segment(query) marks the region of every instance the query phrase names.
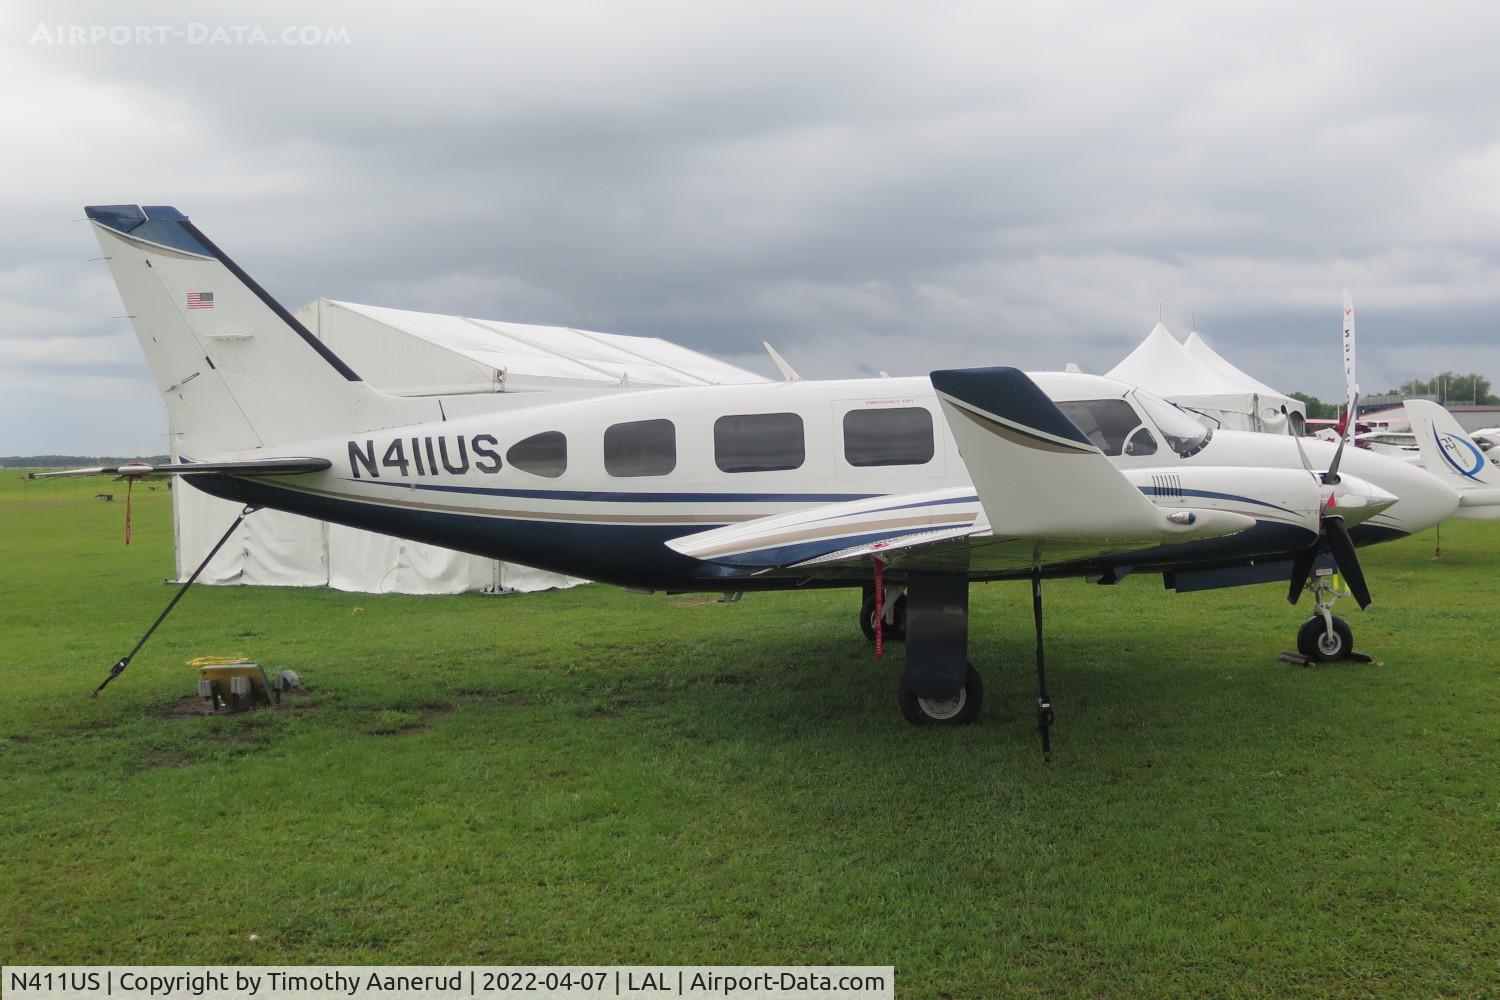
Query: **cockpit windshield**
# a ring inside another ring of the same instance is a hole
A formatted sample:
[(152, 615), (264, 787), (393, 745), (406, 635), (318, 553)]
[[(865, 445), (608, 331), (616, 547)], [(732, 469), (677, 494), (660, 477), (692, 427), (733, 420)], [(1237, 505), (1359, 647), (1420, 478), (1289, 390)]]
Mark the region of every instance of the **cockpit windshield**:
[(1134, 409), (1126, 400), (1119, 398), (1059, 401), (1055, 405), (1107, 456), (1120, 456), (1124, 450), (1127, 441), (1142, 422)]
[(1180, 456), (1188, 457), (1200, 451), (1206, 446), (1212, 435), (1211, 429), (1206, 426), (1183, 409), (1143, 389), (1135, 389), (1134, 395), (1135, 400), (1150, 419), (1154, 421), (1164, 441)]

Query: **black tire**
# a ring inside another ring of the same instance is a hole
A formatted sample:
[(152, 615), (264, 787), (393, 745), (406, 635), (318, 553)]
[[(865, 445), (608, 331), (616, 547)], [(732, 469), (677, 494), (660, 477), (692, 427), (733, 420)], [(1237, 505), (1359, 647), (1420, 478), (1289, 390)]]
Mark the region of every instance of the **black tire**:
[[(906, 594), (901, 594), (896, 599), (894, 613), (894, 623), (883, 628), (885, 641), (904, 641), (906, 634)], [(875, 616), (875, 601), (873, 589), (866, 592), (862, 602), (859, 621), (861, 630), (868, 641), (874, 642), (875, 638), (874, 622)]]
[(903, 683), (898, 687), (897, 700), (903, 716), (914, 725), (958, 726), (973, 723), (977, 718), (983, 705), (984, 691), (980, 675), (971, 664), (967, 664), (965, 685), (956, 698), (949, 702), (938, 702), (917, 697), (914, 692)]
[(1348, 658), (1352, 648), (1352, 630), (1343, 619), (1336, 617), (1332, 618), (1333, 636), (1328, 635), (1323, 618), (1315, 614), (1300, 627), (1297, 637), (1298, 651), (1304, 656), (1319, 662), (1331, 662)]

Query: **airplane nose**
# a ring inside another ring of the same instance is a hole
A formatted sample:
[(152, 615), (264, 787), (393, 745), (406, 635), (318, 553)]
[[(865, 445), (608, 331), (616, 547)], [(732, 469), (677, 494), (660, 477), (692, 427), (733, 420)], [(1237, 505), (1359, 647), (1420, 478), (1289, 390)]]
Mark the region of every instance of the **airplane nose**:
[(1400, 498), (1370, 481), (1354, 476), (1345, 474), (1340, 477), (1340, 481), (1332, 487), (1331, 512), (1343, 516), (1349, 524), (1359, 523), (1383, 511), (1397, 503)]
[(1453, 514), (1460, 504), (1457, 491), (1425, 470), (1410, 465), (1406, 480), (1393, 485), (1399, 500), (1385, 516), (1400, 524), (1401, 530), (1414, 533), (1435, 525)]
[(1358, 476), (1371, 487), (1386, 496), (1394, 496), (1395, 502), (1384, 505), (1368, 514), (1375, 525), (1404, 534), (1411, 534), (1427, 529), (1453, 514), (1459, 503), (1457, 492), (1446, 483), (1421, 468), (1381, 456), (1360, 454)]

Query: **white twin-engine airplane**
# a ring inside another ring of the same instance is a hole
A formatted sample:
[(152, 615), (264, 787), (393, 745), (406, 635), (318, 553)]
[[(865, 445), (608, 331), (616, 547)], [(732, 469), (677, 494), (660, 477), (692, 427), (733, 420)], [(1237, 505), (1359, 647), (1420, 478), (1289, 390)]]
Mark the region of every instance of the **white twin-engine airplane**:
[(1130, 573), (1162, 573), (1167, 586), (1184, 591), (1275, 580), (1290, 581), (1292, 601), (1311, 582), (1319, 607), (1298, 638), (1303, 652), (1323, 660), (1349, 654), (1349, 628), (1327, 611), (1338, 595), (1325, 568), (1330, 554), (1362, 607), (1370, 601), (1354, 548), (1436, 525), (1460, 505), (1455, 489), (1407, 463), (1314, 440), (1209, 429), (1173, 405), (1128, 384), (1080, 373), (1026, 373), (1007, 367), (936, 371), (924, 377), (399, 398), (371, 389), (182, 214), (173, 208), (126, 205), (86, 208), (167, 406), (178, 464), (93, 470), (127, 475), (178, 474), (215, 496), (642, 590), (737, 592), (817, 586), (864, 588), (860, 624), (875, 640), (905, 636), (906, 661), (897, 701), (912, 723), (967, 724), (979, 713), (983, 685), (967, 658), (968, 590), (972, 580), (1030, 579), (1038, 633), (1039, 720), (1045, 742), (1052, 715), (1041, 650), (1041, 579), (1075, 575), (1113, 584)]

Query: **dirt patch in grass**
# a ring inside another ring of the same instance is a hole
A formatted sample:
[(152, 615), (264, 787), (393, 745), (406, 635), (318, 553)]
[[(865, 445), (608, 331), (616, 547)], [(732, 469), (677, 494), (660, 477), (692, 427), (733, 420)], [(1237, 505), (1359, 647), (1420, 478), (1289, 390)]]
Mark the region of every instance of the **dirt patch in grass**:
[(279, 702), (241, 711), (215, 710), (209, 702), (194, 695), (176, 699), (158, 707), (154, 713), (158, 717), (170, 719), (193, 719), (209, 716), (226, 718), (269, 711), (283, 714), (302, 713), (312, 714), (318, 712), (319, 696), (304, 689), (298, 689), (290, 694), (284, 694)]

